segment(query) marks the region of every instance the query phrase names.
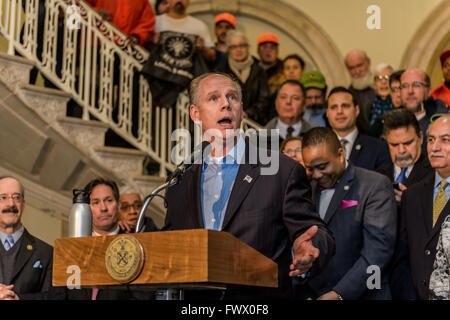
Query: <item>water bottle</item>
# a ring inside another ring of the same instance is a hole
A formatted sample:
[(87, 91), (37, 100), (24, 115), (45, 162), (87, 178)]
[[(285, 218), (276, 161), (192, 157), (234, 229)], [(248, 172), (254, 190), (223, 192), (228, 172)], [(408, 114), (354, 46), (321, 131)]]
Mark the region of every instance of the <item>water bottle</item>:
[(69, 217), (69, 237), (83, 237), (92, 235), (92, 215), (89, 203), (90, 201), (89, 197), (90, 193), (83, 189), (73, 189), (73, 205), (70, 212)]

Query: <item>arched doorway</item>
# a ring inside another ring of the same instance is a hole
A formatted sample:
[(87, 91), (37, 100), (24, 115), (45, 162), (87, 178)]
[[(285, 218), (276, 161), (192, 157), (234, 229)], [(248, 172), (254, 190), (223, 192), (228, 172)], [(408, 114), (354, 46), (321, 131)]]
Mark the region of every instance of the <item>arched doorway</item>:
[(427, 72), (431, 79), (432, 89), (442, 82), (442, 76), (441, 65), (439, 59), (439, 55), (445, 50), (450, 48), (450, 1), (443, 1), (431, 13), (427, 19), (422, 23), (411, 40), (403, 56), (401, 64), (401, 68), (411, 68), (413, 67), (421, 69)]
[[(258, 27), (258, 34), (267, 31), (273, 31), (277, 33), (280, 38), (280, 43), (286, 43), (292, 50), (285, 53), (298, 53), (304, 58), (307, 64), (307, 69), (318, 69), (325, 75), (329, 89), (338, 85), (348, 86), (350, 79), (342, 57), (336, 46), (329, 36), (310, 18), (301, 11), (291, 5), (277, 1), (276, 4), (276, 10), (270, 10), (274, 5), (274, 1), (266, 0), (191, 0), (189, 8), (189, 13), (204, 20), (210, 27), (213, 25), (214, 15), (220, 12), (227, 11), (234, 14), (239, 19), (240, 23), (239, 29), (251, 29), (247, 27), (252, 24)], [(256, 39), (257, 35), (247, 34), (250, 40), (256, 44)]]

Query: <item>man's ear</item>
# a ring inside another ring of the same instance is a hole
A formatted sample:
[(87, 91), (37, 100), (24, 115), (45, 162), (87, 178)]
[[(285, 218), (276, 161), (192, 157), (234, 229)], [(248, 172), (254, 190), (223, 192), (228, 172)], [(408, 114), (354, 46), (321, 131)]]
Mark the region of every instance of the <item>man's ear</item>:
[(358, 117), (360, 113), (360, 110), (359, 105), (355, 105), (356, 112), (356, 116)]
[(199, 109), (196, 105), (192, 104), (190, 106), (190, 116), (193, 122), (197, 124), (200, 122), (200, 113)]

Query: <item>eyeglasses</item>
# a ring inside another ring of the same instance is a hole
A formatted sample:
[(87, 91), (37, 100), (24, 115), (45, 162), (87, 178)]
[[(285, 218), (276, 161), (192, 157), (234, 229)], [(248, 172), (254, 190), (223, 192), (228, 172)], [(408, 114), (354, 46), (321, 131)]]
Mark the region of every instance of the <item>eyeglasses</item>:
[(401, 88), (399, 87), (391, 87), (391, 91), (394, 92), (399, 92)]
[(428, 87), (426, 83), (423, 83), (418, 81), (414, 81), (412, 84), (406, 83), (402, 83), (401, 85), (401, 89), (408, 89), (412, 86), (414, 88), (419, 88)]
[(287, 149), (283, 152), (286, 154), (290, 156), (293, 155), (301, 155), (302, 149), (300, 148), (296, 148), (298, 149)]
[(1, 195), (0, 196), (0, 202), (7, 202), (10, 198), (16, 203), (18, 203), (22, 201), (23, 200), (23, 196), (21, 194), (17, 194), (9, 195), (3, 194)]
[(128, 211), (132, 208), (137, 211), (139, 211), (142, 207), (142, 203), (135, 203), (131, 205), (125, 203), (120, 205), (120, 210), (123, 211)]
[(389, 81), (390, 77), (391, 76), (387, 75), (382, 76), (381, 75), (373, 77), (376, 79), (374, 80), (378, 80), (380, 81), (384, 79), (385, 80)]
[(248, 46), (248, 44), (239, 44), (237, 45), (231, 45), (228, 47), (231, 51), (232, 50), (239, 48), (247, 48)]

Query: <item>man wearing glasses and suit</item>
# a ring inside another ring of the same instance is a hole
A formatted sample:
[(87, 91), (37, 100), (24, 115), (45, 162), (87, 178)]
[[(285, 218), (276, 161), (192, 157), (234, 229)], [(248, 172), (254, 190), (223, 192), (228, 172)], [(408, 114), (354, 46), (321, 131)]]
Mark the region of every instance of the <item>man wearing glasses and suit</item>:
[(25, 300), (44, 299), (51, 285), (52, 263), (53, 247), (33, 236), (26, 230), (21, 222), (22, 213), (25, 207), (24, 190), (23, 186), (17, 179), (10, 177), (0, 177), (0, 238), (2, 243), (0, 245), (0, 300)]

